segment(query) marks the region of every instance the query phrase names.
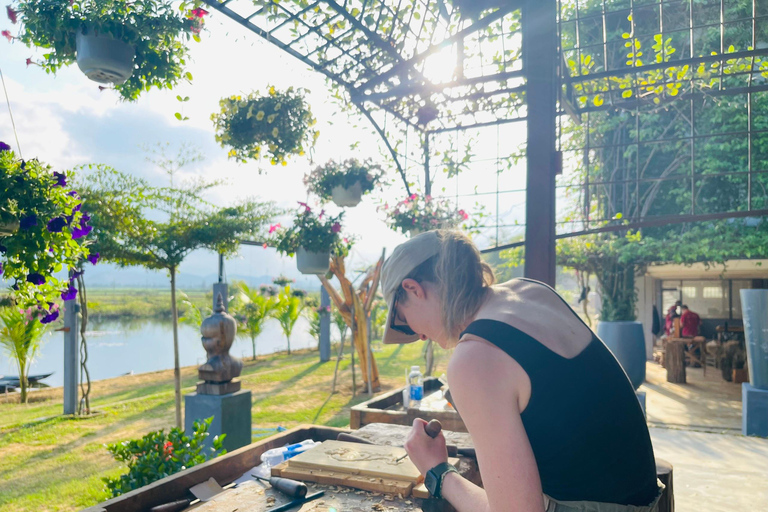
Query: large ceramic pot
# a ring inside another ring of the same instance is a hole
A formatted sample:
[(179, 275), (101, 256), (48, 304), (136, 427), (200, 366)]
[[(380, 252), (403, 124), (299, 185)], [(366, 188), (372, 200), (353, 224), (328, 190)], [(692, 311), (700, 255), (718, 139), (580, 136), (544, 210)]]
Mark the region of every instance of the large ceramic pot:
[(340, 207), (353, 207), (361, 202), (363, 192), (361, 183), (359, 181), (354, 183), (351, 187), (347, 188), (340, 186), (334, 187), (331, 192), (333, 202)]
[(302, 247), (297, 252), (297, 269), (303, 274), (324, 274), (328, 272), (330, 268), (330, 252), (311, 252), (306, 250)]
[(602, 322), (598, 323), (597, 335), (606, 345), (610, 349), (625, 371), (635, 389), (639, 388), (645, 379), (646, 371), (646, 353), (643, 327), (641, 323), (636, 321), (612, 322)]
[(745, 336), (750, 383), (752, 387), (768, 391), (768, 289), (741, 289), (740, 293), (744, 330)]
[(100, 35), (90, 30), (87, 35), (79, 31), (76, 38), (77, 60), (78, 67), (88, 78), (99, 83), (108, 84), (120, 84), (126, 81), (131, 75), (134, 69), (133, 61), (135, 52), (134, 47), (122, 41), (106, 35)]

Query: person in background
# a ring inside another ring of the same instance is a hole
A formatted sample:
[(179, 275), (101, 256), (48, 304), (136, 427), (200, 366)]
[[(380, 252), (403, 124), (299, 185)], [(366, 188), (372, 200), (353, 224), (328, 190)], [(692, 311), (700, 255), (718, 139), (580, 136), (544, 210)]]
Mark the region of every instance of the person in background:
[(677, 311), (677, 308), (681, 306), (681, 301), (677, 300), (675, 304), (668, 309), (665, 319), (665, 332), (667, 336), (672, 336), (673, 332), (674, 322), (674, 318), (680, 316)]
[[(687, 305), (681, 305), (682, 313), (680, 321), (681, 325), (681, 336), (687, 338), (692, 338), (698, 335), (701, 321), (699, 315), (689, 309)], [(701, 354), (701, 350), (698, 345), (688, 344), (688, 350), (689, 352), (693, 351), (693, 355), (700, 360)], [(700, 364), (694, 362), (693, 367), (700, 367)]]

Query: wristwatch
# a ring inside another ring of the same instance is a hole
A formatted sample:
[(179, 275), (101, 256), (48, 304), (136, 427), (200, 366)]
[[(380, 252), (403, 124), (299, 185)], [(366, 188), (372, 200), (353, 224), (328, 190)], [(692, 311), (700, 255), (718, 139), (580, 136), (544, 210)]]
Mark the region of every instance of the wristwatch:
[(452, 465), (447, 462), (443, 462), (428, 471), (425, 477), (425, 485), (430, 493), (434, 498), (441, 499), (442, 497), (442, 485), (446, 474), (453, 472), (458, 474), (458, 470)]

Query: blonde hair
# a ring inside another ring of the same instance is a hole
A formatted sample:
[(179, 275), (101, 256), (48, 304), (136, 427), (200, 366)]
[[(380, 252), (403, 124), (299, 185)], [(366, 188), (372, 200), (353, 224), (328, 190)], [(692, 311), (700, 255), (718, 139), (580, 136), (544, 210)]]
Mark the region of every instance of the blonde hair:
[[(441, 306), (441, 322), (451, 344), (457, 342), (461, 328), (466, 327), (464, 323), (476, 314), (486, 297), (488, 289), (495, 281), (493, 270), (481, 257), (480, 253), (469, 237), (458, 230), (436, 230), (441, 245), (438, 254), (430, 258), (415, 268), (407, 277), (420, 282), (430, 282), (438, 287)], [(396, 294), (396, 299), (401, 302), (407, 300), (407, 294), (401, 285)]]

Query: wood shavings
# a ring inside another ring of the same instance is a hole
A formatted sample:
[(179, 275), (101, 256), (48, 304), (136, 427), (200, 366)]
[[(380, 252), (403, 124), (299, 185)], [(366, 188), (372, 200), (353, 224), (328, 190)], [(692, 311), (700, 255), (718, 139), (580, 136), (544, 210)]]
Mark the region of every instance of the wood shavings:
[(273, 496), (269, 496), (268, 498), (267, 496), (266, 504), (268, 507), (272, 507), (274, 506), (276, 502), (276, 498)]

